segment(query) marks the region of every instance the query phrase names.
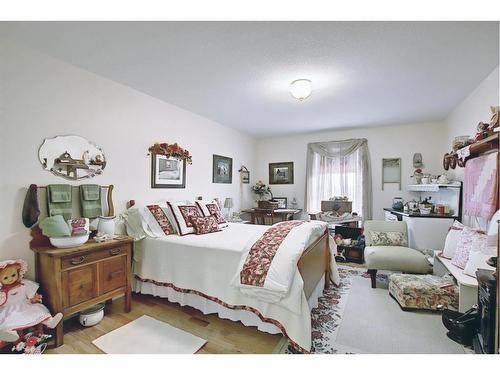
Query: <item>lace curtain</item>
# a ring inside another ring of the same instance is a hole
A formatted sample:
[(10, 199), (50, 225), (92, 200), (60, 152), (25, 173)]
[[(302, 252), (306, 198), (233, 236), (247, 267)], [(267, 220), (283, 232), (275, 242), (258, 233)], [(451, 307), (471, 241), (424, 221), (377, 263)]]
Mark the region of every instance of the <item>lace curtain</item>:
[(334, 196), (347, 196), (353, 203), (353, 211), (362, 215), (363, 219), (368, 220), (372, 218), (372, 198), (371, 175), (367, 139), (350, 139), (349, 140), (312, 143), (308, 144), (307, 163), (306, 210), (311, 213), (320, 211), (321, 200), (327, 200)]

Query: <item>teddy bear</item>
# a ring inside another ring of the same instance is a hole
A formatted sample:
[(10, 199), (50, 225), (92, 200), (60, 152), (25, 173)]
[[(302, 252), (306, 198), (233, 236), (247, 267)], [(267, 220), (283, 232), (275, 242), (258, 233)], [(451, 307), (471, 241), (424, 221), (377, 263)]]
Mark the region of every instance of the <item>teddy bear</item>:
[(16, 331), (42, 324), (49, 328), (55, 328), (63, 317), (62, 312), (52, 316), (47, 308), (41, 303), (42, 299), (42, 295), (35, 293), (38, 289), (39, 285), (31, 280), (22, 279), (27, 270), (27, 263), (21, 259), (9, 260), (0, 262), (0, 340), (7, 342), (14, 342), (20, 339)]

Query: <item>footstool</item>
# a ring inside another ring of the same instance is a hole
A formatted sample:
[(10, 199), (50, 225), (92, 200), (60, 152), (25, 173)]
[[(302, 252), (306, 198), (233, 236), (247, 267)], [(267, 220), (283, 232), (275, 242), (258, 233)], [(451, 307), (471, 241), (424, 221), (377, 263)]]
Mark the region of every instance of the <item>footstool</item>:
[(412, 309), (438, 310), (441, 306), (445, 308), (458, 309), (458, 288), (453, 282), (451, 278), (428, 275), (400, 274), (392, 274), (389, 278), (389, 293), (399, 304), (403, 310)]

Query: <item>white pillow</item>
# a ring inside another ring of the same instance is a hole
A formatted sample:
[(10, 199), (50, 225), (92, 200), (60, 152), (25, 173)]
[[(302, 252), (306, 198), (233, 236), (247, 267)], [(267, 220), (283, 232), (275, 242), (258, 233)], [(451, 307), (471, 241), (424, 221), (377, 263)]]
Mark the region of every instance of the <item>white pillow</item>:
[[(496, 253), (491, 254), (487, 254), (478, 250), (474, 250), (469, 253), (469, 258), (465, 267), (463, 273), (473, 277), (477, 277), (475, 273), (478, 269), (495, 270), (496, 269), (490, 266), (485, 262), (492, 256)], [(496, 252), (496, 247), (492, 249)]]
[(152, 236), (152, 234), (143, 218), (142, 212), (144, 208), (142, 207), (132, 207), (127, 210), (123, 215), (125, 225), (128, 235), (136, 240), (140, 240), (148, 236)]
[(445, 258), (451, 259), (454, 257), (458, 243), (459, 238), (461, 232), (465, 226), (461, 223), (459, 221), (455, 220), (452, 226), (449, 230), (445, 241), (445, 245), (441, 256)]

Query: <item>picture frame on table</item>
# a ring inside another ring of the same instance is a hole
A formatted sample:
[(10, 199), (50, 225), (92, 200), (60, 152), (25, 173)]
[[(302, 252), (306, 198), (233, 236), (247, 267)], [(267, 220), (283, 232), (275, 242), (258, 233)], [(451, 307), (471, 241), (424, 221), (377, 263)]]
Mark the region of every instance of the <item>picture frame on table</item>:
[(269, 184), (294, 184), (294, 162), (281, 162), (279, 163), (269, 163)]
[(151, 188), (185, 188), (186, 184), (186, 164), (184, 160), (179, 159), (159, 154), (151, 154)]
[(213, 154), (212, 179), (212, 183), (223, 183), (232, 184), (232, 177), (233, 159), (228, 157)]
[(274, 197), (273, 201), (278, 203), (278, 209), (286, 209), (287, 207), (287, 198), (285, 197)]

